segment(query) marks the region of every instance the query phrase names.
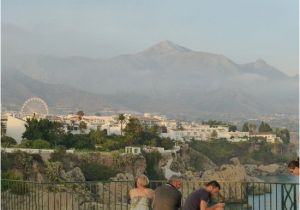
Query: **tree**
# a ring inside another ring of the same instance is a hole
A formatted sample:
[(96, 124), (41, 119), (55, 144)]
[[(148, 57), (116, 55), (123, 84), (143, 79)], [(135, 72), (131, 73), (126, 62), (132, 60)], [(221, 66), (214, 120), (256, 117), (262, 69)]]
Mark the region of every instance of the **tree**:
[(78, 135), (74, 135), (74, 148), (79, 149), (94, 149), (95, 147), (95, 143), (86, 135), (80, 134), (76, 134)]
[(119, 113), (118, 120), (121, 126), (121, 135), (123, 135), (123, 125), (126, 121), (126, 119), (125, 115), (121, 113), (120, 115)]
[(78, 119), (81, 120), (82, 120), (83, 115), (84, 117), (84, 112), (81, 110), (77, 112)]
[(36, 119), (28, 119), (26, 120), (25, 129), (26, 129), (22, 136), (22, 138), (25, 138), (31, 140), (37, 139), (41, 139), (43, 135), (43, 134), (40, 128), (39, 121)]
[(218, 135), (218, 134), (214, 129), (211, 133), (211, 138), (216, 139)]
[(281, 138), (283, 142), (283, 143), (288, 144), (290, 141), (290, 135), (289, 130), (285, 128), (281, 129), (282, 128), (276, 128), (276, 136)]
[(259, 132), (272, 132), (272, 129), (269, 124), (262, 121), (259, 127)]
[(39, 149), (47, 149), (51, 147), (49, 142), (48, 142), (44, 140), (40, 139), (38, 140), (34, 140), (32, 143), (32, 148)]
[(11, 147), (17, 144), (17, 141), (13, 138), (8, 136), (4, 136), (2, 137), (1, 138), (1, 146), (4, 147)]
[(65, 137), (65, 132), (63, 126), (63, 124), (59, 122), (52, 122), (47, 136), (46, 136), (43, 138), (51, 144), (51, 145), (56, 146), (62, 144), (63, 141)]
[(162, 176), (161, 170), (159, 167), (159, 161), (160, 161), (162, 157), (160, 153), (156, 152), (151, 152), (153, 153), (147, 153), (143, 154), (146, 160), (146, 168), (145, 173), (149, 179), (155, 180), (159, 180), (164, 179), (163, 174)]
[(249, 132), (254, 133), (256, 133), (256, 124), (254, 123), (250, 123), (248, 124)]
[(86, 122), (82, 121), (80, 121), (79, 126), (80, 131), (85, 130), (83, 129), (87, 129), (87, 125)]
[(129, 121), (126, 126), (124, 130), (125, 135), (127, 140), (128, 140), (128, 144), (131, 145), (135, 142), (139, 140), (137, 139), (141, 136), (143, 129), (143, 127), (139, 120), (135, 118), (130, 118)]
[(105, 141), (107, 137), (106, 133), (105, 131), (97, 130), (91, 130), (89, 134), (88, 135), (91, 140), (97, 144), (103, 144)]
[(162, 127), (161, 125), (161, 133), (167, 133), (167, 127), (163, 125)]
[(183, 131), (184, 129), (181, 123), (179, 122), (177, 123), (176, 124), (176, 130)]
[(249, 132), (249, 125), (247, 121), (246, 123), (244, 123), (242, 128), (242, 132)]
[(223, 126), (227, 124), (221, 121), (211, 120), (207, 121), (209, 122), (202, 122), (205, 124), (209, 125), (211, 127), (216, 127), (220, 125), (224, 125)]
[(59, 122), (52, 122), (46, 119), (39, 119), (41, 120), (33, 119), (27, 119), (25, 127), (26, 129), (22, 136), (22, 137), (27, 139), (29, 140), (33, 140), (42, 139), (48, 141), (50, 144), (55, 146), (63, 141), (64, 136), (65, 132), (64, 134), (63, 124)]
[(172, 149), (174, 147), (174, 143), (171, 139), (167, 138), (163, 138), (160, 143), (160, 146), (164, 148), (165, 149)]
[(229, 125), (229, 132), (235, 132), (237, 130), (237, 126), (235, 125)]

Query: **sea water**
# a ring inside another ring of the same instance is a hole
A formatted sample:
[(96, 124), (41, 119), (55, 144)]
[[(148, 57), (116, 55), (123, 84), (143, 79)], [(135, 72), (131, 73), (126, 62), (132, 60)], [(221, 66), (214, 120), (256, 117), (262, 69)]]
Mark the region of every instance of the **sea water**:
[[(264, 181), (266, 186), (271, 186), (271, 193), (266, 193), (259, 195), (255, 195), (249, 194), (248, 197), (247, 203), (243, 204), (246, 205), (248, 202), (248, 208), (247, 208), (241, 204), (229, 204), (225, 206), (225, 210), (251, 210), (249, 209), (256, 210), (283, 210), (287, 209), (292, 210), (299, 210), (299, 178), (288, 174), (284, 174), (276, 176), (265, 176), (257, 177)], [(292, 204), (297, 203), (294, 205)], [(296, 204), (296, 209), (295, 207)]]

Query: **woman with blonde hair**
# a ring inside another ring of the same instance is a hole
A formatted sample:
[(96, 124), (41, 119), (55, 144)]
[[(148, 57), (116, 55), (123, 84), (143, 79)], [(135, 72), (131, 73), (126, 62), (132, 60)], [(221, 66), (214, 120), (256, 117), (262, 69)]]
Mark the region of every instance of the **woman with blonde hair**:
[(151, 209), (151, 205), (154, 194), (154, 191), (146, 186), (149, 184), (149, 180), (147, 176), (143, 175), (142, 175), (138, 177), (136, 181), (136, 188), (132, 189), (129, 191), (130, 203), (130, 210), (149, 210)]

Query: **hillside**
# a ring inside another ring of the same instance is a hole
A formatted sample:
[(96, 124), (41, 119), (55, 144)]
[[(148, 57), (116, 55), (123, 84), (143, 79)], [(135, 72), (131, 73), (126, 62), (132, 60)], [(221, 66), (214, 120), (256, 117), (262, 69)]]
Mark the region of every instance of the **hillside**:
[[(244, 114), (293, 113), (298, 114), (298, 80), (288, 76), (260, 59), (252, 63), (244, 64), (237, 64), (223, 55), (194, 51), (178, 45), (169, 41), (164, 41), (138, 53), (118, 56), (110, 59), (94, 59), (83, 57), (60, 57), (40, 55), (14, 56), (3, 55), (3, 76), (10, 77), (8, 69), (15, 69), (27, 76), (43, 83), (65, 85), (88, 92), (100, 95), (107, 101), (115, 106), (125, 106), (132, 110), (143, 112), (159, 112), (171, 115), (190, 116), (213, 113)], [(7, 85), (4, 90), (11, 92), (3, 101), (4, 106), (14, 98), (19, 98), (22, 91), (16, 87), (13, 92)], [(94, 101), (87, 98), (89, 104), (94, 104)], [(96, 111), (97, 107), (90, 107), (91, 110)], [(73, 105), (74, 101), (69, 101), (65, 102)]]

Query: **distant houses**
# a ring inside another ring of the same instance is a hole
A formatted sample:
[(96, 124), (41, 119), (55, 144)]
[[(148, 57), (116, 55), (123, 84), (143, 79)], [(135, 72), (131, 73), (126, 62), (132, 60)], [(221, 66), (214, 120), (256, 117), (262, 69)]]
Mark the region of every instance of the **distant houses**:
[[(229, 126), (225, 125), (216, 125), (212, 126), (207, 124), (191, 122), (180, 122), (172, 119), (168, 119), (163, 115), (158, 115), (146, 113), (142, 115), (124, 114), (125, 118), (121, 125), (118, 114), (106, 116), (79, 116), (76, 114), (46, 116), (47, 120), (61, 122), (64, 126), (65, 132), (69, 132), (73, 134), (87, 134), (92, 130), (98, 130), (96, 129), (106, 130), (107, 135), (122, 135), (121, 127), (125, 128), (130, 118), (137, 118), (143, 126), (148, 127), (156, 125), (160, 127), (160, 137), (169, 138), (178, 142), (182, 142), (194, 140), (199, 141), (209, 141), (213, 139), (225, 139), (231, 142), (237, 142), (246, 141), (252, 138), (262, 139), (269, 143), (283, 142), (282, 140), (273, 133), (256, 133), (236, 131), (229, 131)], [(18, 144), (22, 139), (22, 135), (25, 130), (25, 120), (17, 118), (10, 114), (2, 114), (1, 122), (2, 134), (12, 137), (17, 140)]]

